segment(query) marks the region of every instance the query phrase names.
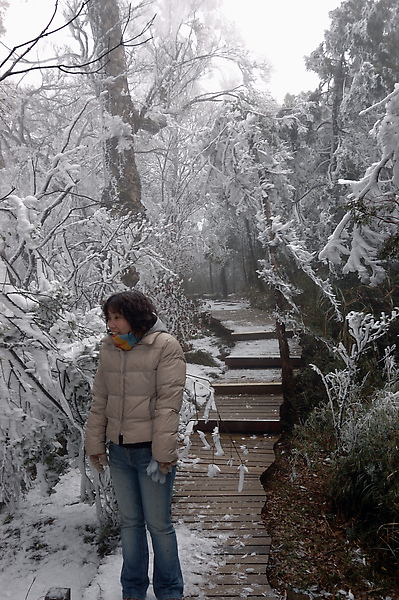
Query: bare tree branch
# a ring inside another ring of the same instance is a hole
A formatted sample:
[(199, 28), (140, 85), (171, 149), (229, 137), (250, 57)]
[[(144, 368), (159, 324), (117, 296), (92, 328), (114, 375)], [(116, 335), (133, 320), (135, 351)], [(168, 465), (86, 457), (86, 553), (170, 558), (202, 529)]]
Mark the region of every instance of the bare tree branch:
[[(74, 65), (70, 65), (62, 62), (57, 62), (53, 64), (45, 64), (43, 61), (38, 64), (28, 62), (26, 58), (29, 53), (41, 40), (64, 30), (74, 23), (82, 13), (84, 9), (92, 0), (85, 0), (76, 14), (72, 17), (63, 26), (48, 31), (56, 15), (58, 8), (58, 0), (56, 0), (54, 12), (46, 26), (39, 35), (28, 41), (14, 47), (0, 64), (0, 70), (12, 59), (12, 64), (6, 71), (0, 74), (0, 82), (14, 75), (22, 75), (33, 71), (50, 70), (57, 70), (71, 75), (93, 73), (92, 70), (84, 71), (95, 64), (101, 64), (95, 72), (101, 71), (103, 67), (102, 61), (115, 50), (120, 47), (127, 47), (131, 48), (140, 46), (148, 42), (153, 36), (149, 36), (143, 40), (139, 39), (146, 34), (147, 34), (155, 18), (155, 15), (142, 29), (139, 33), (128, 40), (123, 40), (123, 34), (116, 44), (108, 48), (100, 55), (92, 59)], [(26, 67), (15, 69), (20, 63), (26, 64)], [(17, 54), (20, 49), (21, 53)]]

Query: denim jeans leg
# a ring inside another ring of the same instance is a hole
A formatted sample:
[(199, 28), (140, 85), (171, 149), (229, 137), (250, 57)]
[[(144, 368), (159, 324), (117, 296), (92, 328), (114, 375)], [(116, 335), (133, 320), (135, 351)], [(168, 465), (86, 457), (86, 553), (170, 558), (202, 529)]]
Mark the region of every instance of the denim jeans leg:
[(183, 580), (178, 553), (176, 534), (171, 518), (171, 504), (174, 480), (176, 471), (175, 467), (166, 477), (165, 483), (154, 482), (147, 474), (145, 469), (148, 465), (151, 455), (144, 459), (144, 470), (138, 466), (141, 493), (146, 524), (150, 533), (154, 552), (154, 561), (153, 584), (154, 592), (158, 600), (164, 600), (173, 598), (180, 599), (183, 593)]
[(154, 562), (153, 585), (156, 597), (160, 600), (175, 598), (182, 599), (183, 587), (183, 579), (180, 566), (176, 536), (171, 517), (171, 503), (176, 467), (166, 477), (166, 483), (154, 482), (147, 474), (146, 470), (152, 455), (149, 448), (137, 448), (129, 449), (110, 444), (110, 468), (121, 520), (123, 563), (121, 578), (123, 597), (144, 600), (149, 583), (148, 578), (148, 550), (145, 527), (146, 524), (151, 536), (154, 553)]
[(136, 598), (144, 600), (149, 585), (148, 570), (149, 558), (144, 516), (137, 470), (134, 465), (134, 457), (130, 450), (111, 443), (109, 454), (111, 475), (117, 501), (119, 514), (121, 522), (121, 532), (123, 563), (121, 575), (121, 581), (123, 598)]

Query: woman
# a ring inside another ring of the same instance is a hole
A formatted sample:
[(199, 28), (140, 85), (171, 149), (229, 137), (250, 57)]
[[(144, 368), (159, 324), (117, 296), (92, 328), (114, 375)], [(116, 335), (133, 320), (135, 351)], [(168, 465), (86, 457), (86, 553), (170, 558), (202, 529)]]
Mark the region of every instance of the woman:
[(153, 588), (158, 600), (182, 600), (183, 582), (174, 527), (171, 521), (171, 502), (177, 459), (177, 441), (179, 417), (185, 380), (185, 365), (184, 354), (178, 341), (166, 332), (164, 325), (156, 316), (154, 306), (149, 298), (136, 290), (113, 294), (104, 304), (103, 311), (110, 334), (102, 340), (99, 363), (93, 386), (93, 396), (86, 431), (86, 450), (94, 467), (100, 472), (107, 463), (106, 437), (109, 441), (109, 465), (121, 521), (123, 563), (121, 581), (124, 600), (144, 600), (149, 585), (148, 570), (148, 551), (146, 526), (150, 532), (154, 554)]

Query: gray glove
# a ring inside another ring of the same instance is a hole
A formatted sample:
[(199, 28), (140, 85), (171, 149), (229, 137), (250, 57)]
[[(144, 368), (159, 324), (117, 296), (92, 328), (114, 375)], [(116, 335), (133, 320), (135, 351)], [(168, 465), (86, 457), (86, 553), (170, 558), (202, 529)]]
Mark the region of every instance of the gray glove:
[(162, 484), (165, 483), (166, 479), (166, 475), (160, 469), (158, 461), (157, 461), (153, 458), (151, 458), (151, 460), (147, 468), (147, 474), (151, 477), (153, 481), (158, 482)]

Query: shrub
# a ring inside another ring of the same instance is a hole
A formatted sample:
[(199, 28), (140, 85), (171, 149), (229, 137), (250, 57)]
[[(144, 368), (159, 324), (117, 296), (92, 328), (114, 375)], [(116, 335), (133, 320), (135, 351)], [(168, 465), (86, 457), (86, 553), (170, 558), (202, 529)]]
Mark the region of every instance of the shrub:
[(385, 390), (376, 393), (368, 406), (358, 405), (358, 411), (346, 419), (341, 434), (342, 448), (333, 461), (330, 484), (330, 493), (335, 505), (347, 515), (356, 518), (358, 530), (378, 540), (382, 549), (396, 556), (399, 550), (398, 528), (399, 518), (399, 393)]

